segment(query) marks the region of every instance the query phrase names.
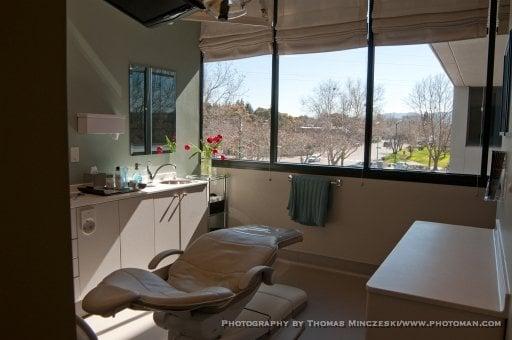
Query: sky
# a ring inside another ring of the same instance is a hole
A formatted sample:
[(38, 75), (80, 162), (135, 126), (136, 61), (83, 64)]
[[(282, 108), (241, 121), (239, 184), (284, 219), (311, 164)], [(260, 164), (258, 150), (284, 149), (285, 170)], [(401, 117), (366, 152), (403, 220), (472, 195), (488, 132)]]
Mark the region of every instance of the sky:
[[(284, 112), (296, 116), (309, 113), (301, 105), (301, 99), (307, 97), (321, 81), (331, 79), (342, 82), (349, 78), (362, 80), (366, 84), (367, 48), (361, 48), (335, 52), (280, 56), (279, 71), (279, 112)], [(376, 47), (375, 56), (375, 85), (384, 87), (383, 113), (389, 113), (412, 112), (404, 100), (416, 82), (430, 75), (444, 73), (444, 71), (429, 45), (410, 45), (404, 46)], [(245, 91), (244, 100), (254, 107), (270, 108), (271, 72), (271, 56), (267, 55), (237, 60), (229, 61), (240, 73), (245, 75)], [(209, 62), (204, 69), (208, 72)]]

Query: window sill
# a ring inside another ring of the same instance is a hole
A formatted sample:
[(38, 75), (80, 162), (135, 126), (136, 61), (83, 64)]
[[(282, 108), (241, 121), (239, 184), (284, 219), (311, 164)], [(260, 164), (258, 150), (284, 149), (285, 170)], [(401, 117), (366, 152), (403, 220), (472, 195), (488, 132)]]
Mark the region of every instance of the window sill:
[(221, 168), (228, 168), (258, 170), (281, 172), (288, 172), (319, 175), (349, 177), (376, 179), (398, 181), (402, 181), (463, 186), (478, 187), (485, 187), (486, 180), (477, 175), (441, 173), (413, 171), (380, 169), (366, 169), (354, 167), (345, 167), (318, 165), (310, 165), (286, 163), (275, 163), (271, 164), (267, 162), (227, 160), (223, 161), (217, 160), (213, 160), (213, 166)]

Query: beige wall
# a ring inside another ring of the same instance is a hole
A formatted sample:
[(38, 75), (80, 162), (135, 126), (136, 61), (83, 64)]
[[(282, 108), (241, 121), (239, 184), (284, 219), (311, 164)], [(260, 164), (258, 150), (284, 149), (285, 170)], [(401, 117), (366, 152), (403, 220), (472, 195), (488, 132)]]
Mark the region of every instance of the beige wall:
[[(497, 210), (497, 224), (500, 230), (502, 236), (502, 240), (505, 258), (506, 272), (508, 276), (509, 287), (512, 282), (512, 176), (512, 135), (509, 131), (508, 135), (502, 138), (502, 150), (507, 152), (507, 162), (503, 187), (503, 194), (498, 203)], [(512, 340), (512, 322), (510, 322), (510, 318), (512, 317), (512, 301), (509, 301), (508, 311), (509, 311), (509, 322), (507, 322), (507, 328), (506, 339)], [(510, 27), (512, 27), (512, 14), (510, 17)], [(508, 120), (512, 119), (512, 113)], [(511, 128), (512, 127), (512, 123), (509, 124)]]
[[(181, 174), (190, 173), (197, 165), (197, 159), (189, 160), (181, 145), (188, 143), (197, 143), (199, 136), (199, 81), (200, 53), (198, 47), (199, 23), (178, 22), (172, 25), (164, 25), (154, 28), (147, 28), (115, 9), (103, 0), (68, 0), (68, 15), (67, 19), (68, 37), (68, 97), (69, 145), (80, 147), (80, 163), (70, 163), (70, 175), (71, 183), (81, 183), (83, 174), (89, 170), (91, 166), (97, 165), (101, 171), (113, 171), (117, 165), (132, 167), (138, 162), (144, 165), (150, 159), (154, 167), (170, 160), (165, 156), (129, 156), (129, 133), (123, 135), (115, 142), (110, 135), (78, 135), (76, 128), (76, 113), (80, 112), (128, 114), (128, 71), (130, 63), (149, 65), (175, 71), (177, 80), (177, 141), (180, 146), (174, 159)], [(128, 131), (128, 119), (125, 130)]]
[(256, 223), (279, 227), (297, 227), (305, 233), (304, 242), (288, 249), (376, 265), (382, 261), (415, 220), (424, 220), (489, 228), (495, 225), (495, 203), (482, 202), (483, 189), (467, 187), (365, 179), (363, 187), (359, 178), (344, 178), (343, 189), (333, 189), (333, 203), (326, 227), (305, 227), (290, 221), (286, 209), (290, 185), (287, 179), (288, 173), (272, 173), (272, 181), (268, 180), (270, 174), (266, 171), (227, 169), (231, 176), (229, 204), (230, 204), (230, 225), (236, 225)]
[[(505, 258), (509, 284), (512, 282), (512, 180), (511, 176), (512, 172), (512, 137), (504, 137), (502, 141), (502, 149), (507, 151), (507, 162), (506, 175), (505, 179), (503, 197), (498, 203), (497, 215), (498, 225), (500, 229), (502, 237), (503, 246), (505, 253)], [(507, 328), (507, 339), (512, 339), (512, 323), (508, 321)], [(512, 308), (509, 304), (509, 317), (511, 317)]]
[(20, 1), (2, 2), (0, 33), (2, 44), (0, 54), (2, 69), (0, 97), (0, 136), (2, 148), (0, 155), (3, 171), (1, 237), (0, 257), (2, 261), (1, 270), (0, 298), (2, 311), (0, 339), (38, 339), (71, 340), (75, 338), (69, 210), (67, 148), (66, 103), (66, 0), (53, 0), (48, 2)]

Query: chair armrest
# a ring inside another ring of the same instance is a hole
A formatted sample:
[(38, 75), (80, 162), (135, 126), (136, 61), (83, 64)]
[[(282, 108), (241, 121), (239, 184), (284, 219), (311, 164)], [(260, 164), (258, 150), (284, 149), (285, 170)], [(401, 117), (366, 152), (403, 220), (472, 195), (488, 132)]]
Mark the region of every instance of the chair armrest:
[(273, 272), (273, 268), (266, 266), (255, 266), (245, 273), (241, 278), (239, 282), (239, 289), (244, 290), (253, 284), (257, 283), (259, 279), (266, 284), (271, 285), (273, 284), (272, 277)]
[(180, 254), (184, 254), (182, 250), (170, 249), (172, 250), (166, 250), (159, 253), (153, 257), (148, 266), (148, 269), (152, 270), (156, 268), (160, 263), (162, 260), (172, 255)]

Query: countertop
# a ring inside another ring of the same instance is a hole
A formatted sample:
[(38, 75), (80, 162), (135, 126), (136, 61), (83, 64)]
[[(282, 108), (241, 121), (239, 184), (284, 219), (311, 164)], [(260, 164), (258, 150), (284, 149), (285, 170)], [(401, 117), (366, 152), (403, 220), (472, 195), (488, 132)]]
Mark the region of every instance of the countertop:
[(90, 194), (82, 194), (76, 189), (76, 185), (70, 187), (70, 207), (73, 208), (98, 204), (114, 201), (126, 199), (134, 197), (147, 196), (169, 191), (174, 191), (197, 186), (207, 185), (207, 181), (199, 180), (194, 180), (190, 183), (182, 184), (165, 184), (157, 183), (151, 186), (149, 186), (141, 190), (129, 193), (112, 195), (110, 196), (102, 196)]
[(411, 227), (367, 283), (367, 292), (395, 296), (401, 298), (476, 312), (499, 317), (504, 317), (505, 312), (505, 295), (500, 284), (500, 278), (503, 274), (500, 269), (495, 240), (494, 230), (481, 228), (417, 221)]

